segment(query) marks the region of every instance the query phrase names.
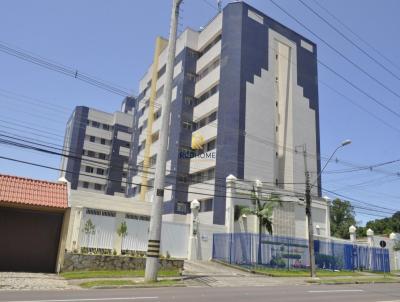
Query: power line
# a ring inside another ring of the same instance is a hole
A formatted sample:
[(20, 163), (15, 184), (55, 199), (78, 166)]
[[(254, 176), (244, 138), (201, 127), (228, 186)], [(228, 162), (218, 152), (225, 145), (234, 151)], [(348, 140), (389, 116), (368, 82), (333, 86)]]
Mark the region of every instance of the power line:
[(347, 200), (352, 201), (370, 206), (381, 209), (395, 212), (399, 210), (378, 206), (375, 205), (370, 203), (353, 198), (336, 192), (334, 191), (329, 190), (324, 188), (321, 189), (324, 191), (330, 193), (343, 198)]
[(385, 66), (366, 51), (346, 35), (338, 29), (326, 19), (316, 11), (310, 6), (302, 0), (298, 0), (300, 3), (315, 15), (332, 29), (342, 37), (356, 48), (374, 62), (398, 80), (400, 80), (400, 77), (396, 74), (394, 73)]
[(110, 84), (81, 72), (79, 70), (64, 66), (50, 61), (36, 55), (29, 54), (27, 51), (21, 49), (17, 49), (9, 46), (5, 43), (0, 41), (0, 51), (23, 60), (37, 65), (42, 67), (65, 75), (82, 81), (112, 93), (125, 97), (132, 94), (128, 90), (124, 90), (116, 86)]
[(321, 4), (320, 2), (316, 0), (312, 0), (313, 2), (330, 16), (356, 37), (366, 45), (389, 63), (391, 64), (389, 65), (396, 67), (400, 72), (400, 68), (399, 65), (385, 55), (370, 43), (363, 38), (353, 30), (352, 29), (351, 27), (347, 25)]
[[(302, 27), (316, 37), (321, 41), (328, 47), (358, 70), (382, 87), (398, 98), (400, 99), (400, 94), (399, 94), (395, 91), (376, 78), (367, 71), (357, 64), (351, 60), (336, 48), (329, 43), (323, 38), (303, 23), (297, 18), (282, 7), (273, 0), (270, 0), (273, 4)], [(400, 117), (400, 115), (396, 113), (397, 116)]]

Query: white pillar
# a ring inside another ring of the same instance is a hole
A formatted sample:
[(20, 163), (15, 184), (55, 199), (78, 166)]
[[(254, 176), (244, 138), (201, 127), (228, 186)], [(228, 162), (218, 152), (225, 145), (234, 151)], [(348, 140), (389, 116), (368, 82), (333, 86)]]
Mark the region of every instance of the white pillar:
[(350, 239), (351, 242), (355, 243), (356, 239), (356, 232), (357, 228), (353, 225), (349, 227)]
[(67, 238), (66, 242), (65, 249), (70, 252), (78, 251), (79, 253), (80, 248), (79, 239), (80, 241), (81, 231), (81, 225), (83, 217), (84, 208), (79, 206), (77, 207), (72, 207), (70, 211), (70, 218), (69, 222)]
[(190, 233), (189, 237), (188, 250), (188, 259), (191, 260), (200, 260), (199, 257), (199, 225), (198, 227), (199, 221), (199, 216), (198, 218), (199, 212), (200, 204), (198, 200), (193, 200), (190, 207), (191, 209)]
[(320, 236), (320, 227), (318, 224), (315, 226), (316, 230), (316, 235), (319, 236)]
[[(368, 247), (372, 248), (374, 245), (373, 238), (374, 234), (373, 230), (369, 228), (366, 233), (367, 233), (368, 243)], [(369, 254), (369, 269), (372, 269), (372, 249), (370, 249)]]
[(394, 250), (393, 248), (396, 243), (397, 236), (396, 233), (392, 232), (389, 236), (390, 241), (391, 239), (391, 245), (393, 247), (389, 250), (390, 256), (390, 260), (391, 270), (397, 270), (398, 264), (397, 254)]
[(326, 221), (325, 225), (326, 227), (325, 236), (326, 238), (330, 238), (331, 237), (330, 230), (330, 210), (331, 202), (329, 197), (327, 196), (325, 196), (323, 197), (326, 202)]
[(368, 229), (367, 231), (368, 245), (369, 247), (373, 247), (374, 245), (373, 237), (374, 235), (374, 231), (372, 229)]
[(234, 200), (236, 193), (236, 183), (237, 179), (234, 175), (229, 175), (226, 179), (226, 205), (225, 220), (225, 224), (227, 232), (228, 233), (234, 233), (234, 216), (235, 204)]

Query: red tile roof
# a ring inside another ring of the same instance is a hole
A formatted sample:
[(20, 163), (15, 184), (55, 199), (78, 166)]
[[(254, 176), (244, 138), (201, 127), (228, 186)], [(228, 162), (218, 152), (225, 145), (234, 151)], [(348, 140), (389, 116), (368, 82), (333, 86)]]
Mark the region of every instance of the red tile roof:
[(45, 181), (13, 176), (5, 175), (0, 175), (0, 203), (11, 203), (50, 207), (61, 208), (68, 208), (68, 191), (66, 183)]

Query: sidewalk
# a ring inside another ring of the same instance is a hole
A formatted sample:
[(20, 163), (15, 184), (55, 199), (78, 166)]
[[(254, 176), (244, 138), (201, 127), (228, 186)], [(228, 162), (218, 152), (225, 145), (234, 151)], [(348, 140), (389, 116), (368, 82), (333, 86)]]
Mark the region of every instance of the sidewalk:
[(34, 273), (14, 272), (0, 272), (0, 291), (21, 290), (69, 290), (74, 289), (78, 290), (80, 287), (69, 283), (68, 281), (61, 277), (55, 274)]

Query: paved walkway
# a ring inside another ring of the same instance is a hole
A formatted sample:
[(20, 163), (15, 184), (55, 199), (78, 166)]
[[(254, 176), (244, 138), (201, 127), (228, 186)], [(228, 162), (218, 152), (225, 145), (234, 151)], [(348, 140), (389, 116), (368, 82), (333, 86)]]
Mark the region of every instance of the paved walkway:
[(228, 267), (218, 263), (207, 261), (185, 261), (184, 270), (183, 275), (185, 279), (184, 281), (187, 286), (196, 287), (206, 286), (211, 287), (229, 287), (252, 286), (265, 286), (290, 285), (296, 285), (305, 284), (305, 278), (292, 278), (294, 277), (286, 278), (276, 278), (267, 276), (257, 275), (230, 267)]
[(63, 290), (80, 289), (80, 287), (73, 285), (68, 284), (67, 280), (55, 274), (31, 273), (7, 272), (0, 272), (0, 291), (15, 290)]

